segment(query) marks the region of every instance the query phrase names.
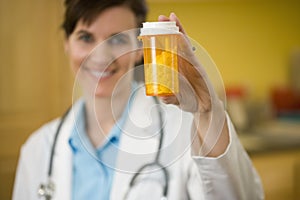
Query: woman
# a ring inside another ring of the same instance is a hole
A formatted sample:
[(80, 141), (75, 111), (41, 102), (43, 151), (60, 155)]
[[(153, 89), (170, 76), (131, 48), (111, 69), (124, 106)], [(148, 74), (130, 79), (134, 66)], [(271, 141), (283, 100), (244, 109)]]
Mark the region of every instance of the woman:
[[(175, 104), (158, 109), (157, 100), (144, 95), (143, 88), (133, 83), (132, 68), (143, 59), (138, 47), (129, 47), (135, 51), (126, 51), (125, 45), (131, 44), (131, 32), (125, 32), (139, 27), (145, 19), (147, 10), (144, 0), (65, 0), (66, 12), (63, 27), (66, 35), (65, 48), (70, 60), (70, 64), (83, 90), (83, 98), (76, 102), (64, 119), (58, 119), (44, 126), (33, 134), (22, 148), (14, 188), (13, 199), (39, 199), (37, 192), (41, 184), (48, 183), (49, 166), (51, 165), (51, 182), (55, 187), (44, 185), (38, 192), (48, 198), (52, 192), (53, 199), (158, 199), (164, 195), (171, 199), (263, 199), (263, 193), (260, 181), (247, 155), (239, 142), (234, 129), (222, 106), (214, 95), (204, 74), (194, 73), (202, 70), (192, 52), (182, 27), (176, 15), (172, 13), (169, 17), (159, 16), (158, 21), (175, 21), (181, 32), (182, 51), (186, 57), (179, 59), (180, 72), (188, 82), (182, 81), (181, 88), (179, 95), (160, 98), (165, 104)], [(51, 153), (56, 130), (61, 125), (52, 160)], [(145, 115), (147, 109), (152, 117), (152, 123)], [(119, 51), (118, 56), (114, 55), (113, 47)], [(163, 141), (160, 140), (163, 133)]]

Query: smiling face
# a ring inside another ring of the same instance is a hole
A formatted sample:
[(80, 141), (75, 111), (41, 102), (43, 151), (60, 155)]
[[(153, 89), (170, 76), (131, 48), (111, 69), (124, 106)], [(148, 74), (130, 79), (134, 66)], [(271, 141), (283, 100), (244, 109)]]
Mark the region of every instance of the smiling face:
[(131, 33), (127, 35), (125, 31), (136, 28), (137, 23), (134, 13), (126, 7), (122, 6), (117, 6), (106, 9), (98, 15), (92, 23), (88, 24), (83, 22), (83, 20), (79, 20), (73, 32), (66, 40), (65, 45), (66, 52), (68, 53), (71, 67), (75, 74), (86, 95), (92, 96), (97, 98), (110, 97), (116, 86), (119, 80), (123, 81), (118, 86), (117, 93), (124, 91), (130, 87), (130, 83), (132, 79), (132, 69), (137, 61), (141, 59), (141, 53), (137, 51), (129, 52), (136, 47), (133, 47), (136, 36)]

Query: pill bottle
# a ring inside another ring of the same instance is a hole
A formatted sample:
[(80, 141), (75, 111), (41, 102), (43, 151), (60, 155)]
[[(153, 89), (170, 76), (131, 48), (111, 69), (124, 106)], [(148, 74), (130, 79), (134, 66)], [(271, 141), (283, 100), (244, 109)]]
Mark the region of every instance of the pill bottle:
[(147, 22), (143, 23), (140, 34), (139, 39), (142, 40), (143, 45), (144, 63), (144, 73), (145, 79), (146, 95), (151, 96), (165, 96), (174, 95), (179, 92), (178, 71), (178, 60), (177, 55), (178, 43), (179, 29), (174, 21), (166, 21), (164, 22)]

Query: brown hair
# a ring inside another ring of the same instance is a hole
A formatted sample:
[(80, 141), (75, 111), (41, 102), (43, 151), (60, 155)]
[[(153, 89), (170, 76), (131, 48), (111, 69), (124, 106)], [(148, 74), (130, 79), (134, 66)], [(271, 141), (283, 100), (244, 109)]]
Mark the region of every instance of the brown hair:
[(91, 24), (98, 15), (106, 9), (114, 6), (118, 6), (123, 5), (128, 7), (135, 14), (137, 21), (137, 27), (141, 27), (142, 22), (145, 21), (148, 9), (145, 0), (65, 0), (65, 5), (66, 9), (64, 19), (62, 26), (66, 37), (70, 36), (74, 30), (78, 21), (82, 19), (84, 23)]

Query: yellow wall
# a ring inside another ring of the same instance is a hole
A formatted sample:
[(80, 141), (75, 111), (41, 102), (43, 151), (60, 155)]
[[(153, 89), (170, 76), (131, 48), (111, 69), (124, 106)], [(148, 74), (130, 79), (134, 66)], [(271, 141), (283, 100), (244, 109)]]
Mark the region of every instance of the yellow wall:
[(0, 110), (0, 199), (11, 199), (11, 195), (17, 161), (21, 146), (31, 133), (47, 121), (59, 115), (71, 104), (72, 84), (72, 74), (67, 62), (63, 48), (63, 40), (62, 33), (59, 28), (62, 21), (63, 5), (61, 0), (42, 1), (38, 0), (0, 0)]
[(192, 1), (182, 2), (162, 1), (165, 3), (160, 3), (154, 0), (150, 1), (150, 10), (149, 21), (155, 21), (160, 13), (167, 15), (172, 11), (176, 13), (183, 23), (188, 35), (200, 43), (209, 53), (218, 66), (223, 78), (225, 85), (241, 85), (247, 87), (253, 97), (263, 100), (268, 97), (269, 89), (275, 85), (287, 84), (288, 80), (288, 62), (290, 53), (294, 47), (300, 47), (300, 2), (288, 0), (276, 1), (235, 0), (222, 1), (212, 0)]

